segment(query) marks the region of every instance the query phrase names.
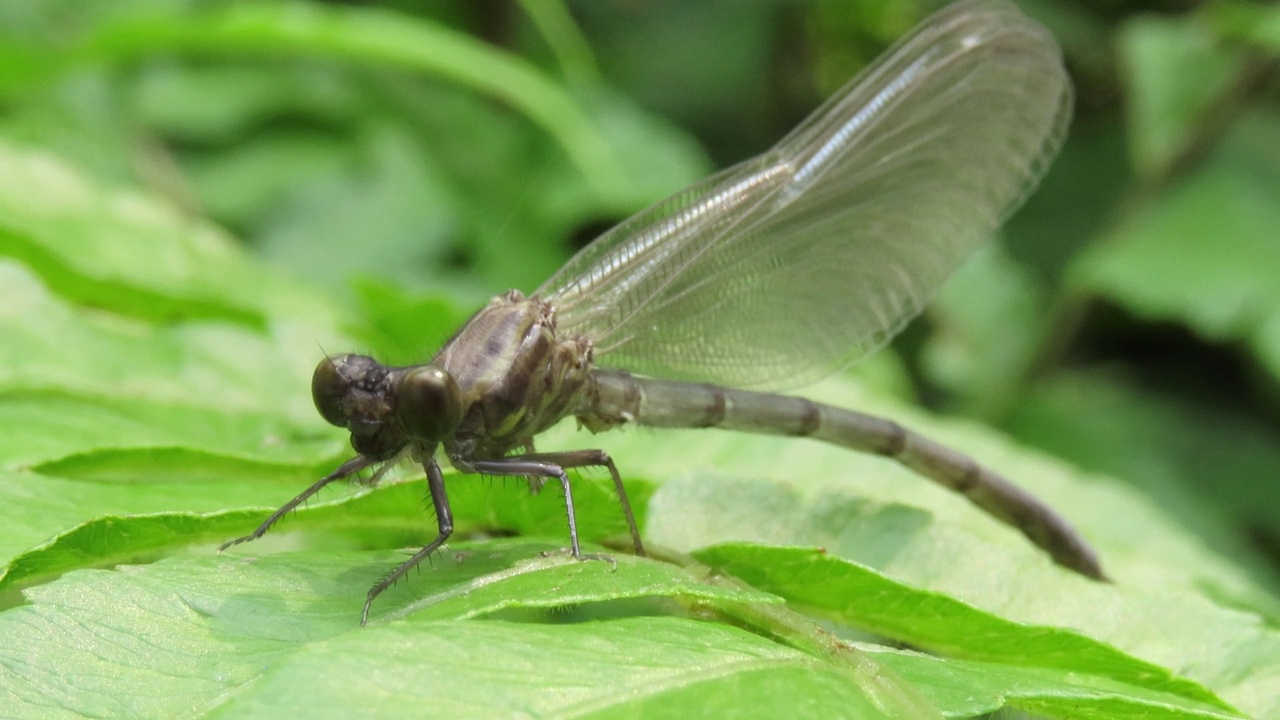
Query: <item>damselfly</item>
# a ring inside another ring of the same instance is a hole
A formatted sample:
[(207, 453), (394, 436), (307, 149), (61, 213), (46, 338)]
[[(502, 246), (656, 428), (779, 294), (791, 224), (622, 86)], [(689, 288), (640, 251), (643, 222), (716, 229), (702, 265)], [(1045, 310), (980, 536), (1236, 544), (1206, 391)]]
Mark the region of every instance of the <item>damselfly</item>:
[(368, 592), (362, 624), (375, 597), (443, 544), (454, 528), (438, 451), (460, 472), (557, 480), (564, 493), (572, 555), (582, 559), (567, 468), (606, 467), (613, 480), (638, 554), (644, 550), (619, 472), (603, 450), (534, 453), (533, 437), (569, 415), (594, 432), (629, 423), (660, 427), (719, 428), (810, 438), (888, 457), (962, 494), (988, 513), (1017, 528), (1061, 564), (1093, 578), (1104, 577), (1094, 553), (1063, 518), (998, 474), (889, 420), (770, 392), (815, 381), (876, 350), (901, 329), (1030, 192), (1064, 139), (1072, 96), (1058, 47), (1048, 32), (1003, 0), (969, 0), (951, 5), (928, 19), (828, 101), (773, 149), (688, 188), (633, 217), (587, 246), (531, 296), (508, 291), (477, 312), (427, 364), (392, 368), (360, 354), (334, 355), (320, 362), (313, 377), (313, 397), (323, 419), (349, 431), (356, 456), (279, 509), (253, 533), (223, 546), (258, 538), (284, 515), (331, 482), (407, 457), (423, 464), (438, 523), (437, 537)]

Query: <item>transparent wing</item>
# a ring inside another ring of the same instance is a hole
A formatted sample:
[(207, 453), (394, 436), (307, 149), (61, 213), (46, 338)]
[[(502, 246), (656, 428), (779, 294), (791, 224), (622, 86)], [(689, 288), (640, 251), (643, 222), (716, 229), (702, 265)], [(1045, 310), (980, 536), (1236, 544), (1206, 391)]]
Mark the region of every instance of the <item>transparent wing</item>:
[(587, 246), (538, 291), (559, 309), (559, 328), (594, 340), (598, 364), (653, 376), (772, 389), (797, 386), (821, 378), (879, 348), (916, 315), (950, 275), (977, 250), (1032, 189), (1063, 141), (1072, 94), (1057, 46), (1048, 32), (1006, 1), (980, 0), (956, 3), (935, 14), (846, 86), (769, 152), (710, 177), (626, 221)]

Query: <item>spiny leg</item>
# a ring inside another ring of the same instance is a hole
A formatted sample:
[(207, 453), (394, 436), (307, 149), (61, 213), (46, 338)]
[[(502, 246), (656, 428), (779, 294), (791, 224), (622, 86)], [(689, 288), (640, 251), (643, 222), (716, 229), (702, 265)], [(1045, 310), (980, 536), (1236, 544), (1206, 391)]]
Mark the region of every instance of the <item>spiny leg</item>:
[(332, 482), (346, 478), (367, 468), (376, 462), (363, 456), (358, 456), (345, 462), (332, 473), (322, 478), (274, 512), (256, 529), (251, 534), (226, 542), (219, 546), (219, 552), (238, 544), (258, 539), (264, 535), (276, 522)]
[[(574, 557), (580, 557), (576, 527), (576, 522), (569, 483), (565, 470), (584, 467), (605, 467), (611, 475), (637, 555), (643, 557), (645, 552), (636, 521), (624, 486), (616, 466), (609, 455), (602, 450), (580, 450), (554, 453), (535, 453), (473, 463), (476, 471), (497, 474), (524, 474), (559, 479), (564, 489)], [(536, 470), (526, 473), (512, 469), (522, 463), (531, 463)]]
[(637, 556), (644, 557), (646, 554), (628, 496), (619, 472), (611, 457), (605, 451), (597, 449), (531, 454), (514, 459), (530, 459), (551, 462), (565, 468), (602, 467), (607, 469), (615, 486), (615, 490), (624, 514)]
[(576, 524), (576, 519), (570, 484), (563, 468), (554, 463), (534, 460), (526, 460), (522, 455), (503, 459), (475, 461), (469, 464), (468, 470), (491, 475), (504, 476), (532, 476), (559, 479), (564, 492), (571, 543), (571, 550), (573, 557), (582, 559)]
[(407, 561), (400, 565), (369, 590), (360, 623), (363, 627), (367, 622), (372, 601), (382, 592), (390, 587), (399, 579), (444, 544), (453, 531), (453, 519), (444, 484), (442, 473), (436, 461), (431, 457), (424, 464), (427, 476), (428, 487), (438, 522), (438, 535)]
[[(545, 483), (545, 478), (534, 476), (526, 476), (526, 480), (531, 494), (538, 495), (541, 491)], [(522, 457), (535, 456), (537, 452), (534, 444), (531, 440), (523, 444), (524, 453)]]

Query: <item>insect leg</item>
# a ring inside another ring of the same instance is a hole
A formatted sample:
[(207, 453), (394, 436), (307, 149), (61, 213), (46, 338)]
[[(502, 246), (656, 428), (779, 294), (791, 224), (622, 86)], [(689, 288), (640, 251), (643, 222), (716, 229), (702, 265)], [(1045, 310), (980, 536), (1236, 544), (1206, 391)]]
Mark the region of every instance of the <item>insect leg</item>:
[(564, 469), (587, 467), (602, 467), (607, 469), (613, 481), (637, 555), (643, 557), (645, 552), (636, 521), (624, 486), (616, 466), (609, 455), (602, 450), (580, 450), (576, 451), (545, 453), (534, 453), (471, 463), (477, 471), (498, 474), (522, 474), (520, 470), (512, 469), (518, 467), (535, 467), (541, 470), (524, 474), (559, 479), (564, 488), (574, 555), (579, 557), (576, 524), (568, 480)]
[(434, 459), (429, 458), (424, 464), (427, 476), (428, 486), (438, 523), (438, 535), (428, 544), (372, 587), (368, 592), (361, 619), (362, 627), (367, 623), (371, 604), (375, 598), (441, 546), (453, 532), (453, 518), (445, 489), (443, 477), (440, 468)]
[(589, 449), (563, 452), (540, 453), (514, 457), (510, 459), (525, 459), (555, 463), (563, 468), (602, 467), (607, 469), (614, 483), (616, 492), (626, 520), (636, 554), (642, 557), (646, 555), (630, 502), (619, 472), (611, 457), (603, 450)]
[(367, 468), (376, 462), (363, 456), (358, 456), (347, 461), (332, 473), (322, 478), (274, 512), (256, 529), (251, 534), (226, 542), (219, 546), (219, 552), (223, 551), (232, 546), (260, 538), (279, 520), (333, 481), (344, 479)]

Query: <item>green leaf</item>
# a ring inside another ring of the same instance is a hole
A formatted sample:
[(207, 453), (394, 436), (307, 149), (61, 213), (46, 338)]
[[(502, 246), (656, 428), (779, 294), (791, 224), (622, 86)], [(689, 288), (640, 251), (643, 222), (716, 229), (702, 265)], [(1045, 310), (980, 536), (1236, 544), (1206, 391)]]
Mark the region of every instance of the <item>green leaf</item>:
[[(178, 62), (155, 62), (139, 66), (136, 79), (130, 86), (129, 106), (138, 119), (164, 136), (202, 147), (228, 142), (228, 150), (253, 157), (264, 153), (264, 148), (235, 146), (235, 141), (253, 134), (254, 130), (290, 115), (311, 120), (307, 128), (293, 127), (271, 134), (283, 146), (282, 153), (306, 154), (310, 145), (336, 140), (326, 131), (358, 115), (361, 96), (354, 84), (341, 81), (342, 75), (328, 67), (305, 63), (253, 64), (231, 59), (224, 63)], [(255, 168), (269, 177), (281, 169), (263, 166)], [(259, 185), (262, 177), (245, 177)]]
[[(0, 314), (0, 387), (16, 392), (15, 400), (30, 392), (43, 393), (51, 404), (73, 404), (89, 412), (107, 412), (120, 419), (134, 411), (120, 407), (91, 411), (92, 404), (146, 402), (158, 413), (174, 414), (179, 407), (206, 408), (215, 414), (231, 412), (237, 416), (225, 422), (238, 424), (246, 420), (238, 414), (259, 412), (273, 418), (281, 432), (267, 434), (272, 422), (260, 415), (258, 444), (266, 446), (313, 413), (307, 398), (305, 377), (313, 363), (316, 337), (328, 342), (343, 336), (326, 321), (324, 300), (312, 303), (315, 314), (306, 320), (279, 313), (268, 332), (234, 323), (193, 322), (174, 325), (153, 325), (75, 305), (52, 294), (28, 266), (0, 259), (0, 302), (8, 311)], [(32, 407), (39, 412), (37, 419), (54, 424), (18, 429), (5, 455), (35, 457), (17, 442), (57, 429), (60, 424), (89, 422)], [(88, 254), (101, 235), (85, 235), (79, 249)], [(77, 438), (47, 438), (39, 442), (75, 446)], [(107, 303), (130, 313), (133, 304)], [(173, 435), (177, 430), (163, 427), (156, 436)], [(80, 296), (79, 288), (63, 288), (74, 297)], [(280, 278), (276, 287), (287, 287), (288, 280)], [(109, 433), (116, 429), (108, 426), (94, 432)], [(245, 441), (242, 427), (233, 431)], [(144, 272), (145, 261), (133, 269)], [(57, 398), (69, 392), (75, 397)], [(153, 425), (164, 425), (157, 417)]]
[[(243, 233), (271, 259), (338, 292), (353, 275), (372, 275), (414, 287), (537, 287), (574, 249), (564, 239), (585, 226), (615, 221), (706, 174), (711, 169), (700, 149), (680, 130), (598, 85), (566, 87), (522, 58), (431, 20), (374, 8), (339, 8), (298, 3), (245, 3), (201, 11), (163, 2), (115, 14), (97, 13), (46, 39), (62, 58), (11, 97), (16, 110), (8, 128), (163, 191)], [(96, 100), (92, 113), (69, 106), (63, 95)], [(148, 295), (134, 304), (163, 313)]]
[[(24, 474), (0, 475), (0, 496), (25, 509), (23, 519), (0, 532), (0, 547), (15, 554), (0, 575), (0, 588), (23, 586), (83, 566), (98, 566), (177, 550), (193, 544), (217, 544), (249, 533), (277, 508), (325, 471), (313, 467), (236, 465), (224, 456), (182, 453), (176, 479), (137, 480), (137, 469), (126, 485), (96, 476), (85, 479)], [(380, 548), (425, 542), (435, 532), (424, 483), (390, 481), (374, 490), (351, 492), (323, 501), (314, 501), (279, 523), (271, 537), (290, 531), (305, 531), (322, 536), (340, 534)], [(448, 485), (458, 534), (519, 531), (526, 534), (567, 540), (563, 500), (550, 491), (535, 496), (522, 487), (500, 489), (472, 477), (461, 477)], [(575, 483), (574, 499), (580, 537), (589, 541), (617, 540), (618, 546), (630, 549), (627, 528), (609, 479), (584, 478)], [(633, 480), (627, 489), (641, 519), (653, 487)], [(98, 514), (85, 522), (77, 522), (77, 512)], [(55, 470), (74, 467), (77, 458), (59, 463)], [(34, 479), (43, 490), (38, 497), (29, 490)]]
[(55, 291), (73, 300), (156, 321), (180, 317), (219, 319), (251, 326), (264, 326), (266, 306), (288, 296), (274, 291), (277, 286), (264, 282), (264, 274), (244, 258), (215, 227), (190, 222), (173, 209), (161, 206), (130, 192), (104, 192), (53, 158), (39, 153), (20, 153), (7, 146), (0, 149), (4, 162), (0, 178), (0, 255), (19, 259)]
[(1022, 401), (1008, 419), (1007, 429), (1023, 442), (1039, 447), (1089, 470), (1123, 478), (1154, 499), (1185, 528), (1191, 529), (1219, 554), (1248, 569), (1256, 584), (1269, 591), (1248, 597), (1236, 593), (1233, 600), (1273, 618), (1280, 618), (1280, 602), (1275, 600), (1280, 580), (1251, 542), (1247, 532), (1280, 535), (1280, 510), (1272, 501), (1275, 477), (1280, 476), (1280, 448), (1265, 423), (1205, 402), (1177, 401), (1143, 390), (1135, 381), (1076, 372), (1040, 382)]
[[(201, 96), (217, 96), (240, 75), (230, 72), (217, 73), (197, 67), (146, 73), (140, 81), (144, 122), (155, 122), (181, 144), (194, 135), (215, 148), (178, 155), (183, 169), (190, 175), (194, 193), (212, 216), (235, 227), (256, 228), (251, 240), (271, 260), (316, 283), (342, 290), (353, 275), (436, 290), (461, 284), (459, 269), (473, 267), (484, 275), (466, 279), (471, 286), (534, 288), (567, 258), (572, 249), (564, 239), (585, 227), (614, 221), (709, 173), (711, 169), (702, 152), (685, 133), (600, 86), (574, 89), (574, 97), (626, 170), (627, 182), (604, 198), (550, 144), (545, 134), (486, 99), (460, 88), (412, 81), (387, 73), (375, 76), (325, 67), (272, 66), (259, 70), (214, 118), (169, 117)], [(278, 129), (297, 113), (312, 117), (322, 130)], [(244, 137), (209, 138), (206, 124)]]
[[(1041, 667), (1099, 676), (1226, 709), (1226, 705), (1206, 689), (1095, 640), (1064, 628), (1009, 620), (964, 603), (957, 598), (908, 586), (819, 550), (736, 544), (718, 545), (695, 554), (700, 560), (733, 573), (750, 585), (782, 595), (791, 603), (835, 620), (947, 656), (1000, 663), (1015, 667)], [(1016, 603), (1006, 603), (999, 610), (1012, 618), (1023, 612)], [(1075, 588), (1077, 594), (1095, 601), (1106, 594)]]
[(389, 118), (370, 119), (354, 131), (352, 137), (341, 140), (342, 152), (333, 162), (306, 168), (306, 174), (290, 187), (280, 206), (273, 209), (256, 243), (268, 259), (315, 283), (338, 290), (344, 288), (353, 276), (372, 276), (414, 287), (439, 280), (432, 268), (443, 265), (461, 223), (462, 204), (439, 158), (431, 154), (419, 127)]
[(1128, 113), (1129, 139), (1134, 165), (1140, 175), (1150, 178), (1163, 175), (1193, 140), (1210, 107), (1226, 93), (1245, 66), (1244, 55), (1230, 46), (1219, 43), (1203, 17), (1186, 16), (1169, 19), (1147, 17), (1129, 20), (1119, 38), (1119, 48), (1123, 58), (1130, 92)]
[(239, 55), (288, 53), (313, 55), (402, 68), (447, 78), (511, 104), (548, 132), (605, 198), (624, 184), (612, 151), (567, 94), (536, 68), (520, 58), (502, 52), (443, 25), (377, 8), (347, 8), (295, 3), (237, 4), (228, 8), (184, 18), (143, 18), (106, 25), (72, 54), (79, 61), (122, 61), (162, 52), (219, 52)]
[(570, 81), (576, 83), (581, 82), (594, 83), (599, 81), (599, 74), (590, 46), (565, 4), (557, 0), (520, 0), (521, 8), (536, 27), (556, 58), (561, 73)]
[(1280, 10), (1272, 5), (1244, 2), (1231, 2), (1212, 7), (1213, 18), (1225, 36), (1244, 39), (1257, 43), (1267, 49), (1274, 55), (1280, 54)]
[[(750, 714), (759, 717), (785, 716), (799, 708), (822, 717), (883, 718), (928, 717), (885, 711), (850, 681), (847, 672), (814, 663), (802, 655), (731, 628), (669, 618), (633, 618), (605, 623), (561, 626), (496, 623), (440, 623), (342, 636), (301, 653), (272, 668), (250, 691), (232, 698), (209, 717), (270, 717), (299, 712), (311, 717), (340, 717), (372, 712), (382, 716), (411, 716), (410, 708), (429, 708), (449, 717), (539, 716), (685, 718), (692, 707), (715, 716)], [(350, 673), (333, 659), (338, 658), (381, 680), (376, 683), (349, 683)], [(502, 672), (493, 672), (493, 659), (502, 657)]]
[[(1167, 584), (1111, 587), (1083, 580), (1037, 559), (1033, 562), (1003, 545), (931, 519), (917, 508), (873, 502), (830, 484), (802, 491), (756, 482), (699, 478), (663, 484), (650, 506), (647, 534), (655, 542), (695, 551), (697, 558), (732, 573), (754, 586), (785, 597), (795, 606), (860, 629), (952, 657), (999, 662), (1019, 667), (1042, 666), (1101, 676), (1200, 702), (1221, 703), (1203, 689), (1220, 690), (1228, 703), (1269, 707), (1277, 698), (1264, 699), (1256, 690), (1280, 675), (1280, 636), (1261, 625), (1256, 617), (1225, 608)], [(1111, 505), (1148, 544), (1159, 548), (1161, 530), (1153, 520)], [(1143, 577), (1142, 567), (1123, 564), (1114, 552), (1107, 556), (1116, 575)], [(1188, 654), (1202, 662), (1177, 674), (1155, 667), (1174, 667)], [(1253, 668), (1248, 680), (1235, 677), (1242, 662)], [(1178, 676), (1188, 671), (1201, 688)]]
[[(84, 715), (114, 714), (124, 707), (135, 717), (170, 716), (184, 712), (227, 717), (279, 716), (281, 711), (319, 717), (402, 714), (405, 708), (429, 707), (452, 717), (489, 717), (517, 712), (586, 715), (609, 712), (671, 712), (685, 705), (741, 711), (794, 706), (797, 692), (820, 714), (863, 717), (911, 717), (882, 710), (857, 687), (886, 684), (732, 627), (673, 616), (601, 618), (592, 622), (556, 624), (498, 619), (512, 609), (563, 613), (565, 604), (609, 607), (654, 596), (680, 598), (707, 606), (777, 602), (765, 594), (708, 585), (670, 565), (623, 560), (615, 573), (604, 563), (578, 563), (559, 555), (538, 559), (536, 546), (509, 541), (464, 546), (408, 585), (421, 610), (408, 620), (361, 629), (352, 622), (366, 586), (377, 578), (378, 567), (397, 561), (391, 553), (302, 553), (245, 560), (226, 558), (180, 558), (114, 572), (80, 571), (31, 592), (33, 605), (0, 615), (0, 635), (34, 651), (20, 660), (8, 658), (0, 687), (11, 711), (26, 715), (52, 708)], [(100, 680), (48, 687), (45, 674), (55, 666), (66, 677)], [(49, 627), (65, 627), (65, 631), (44, 637)], [(487, 621), (459, 621), (476, 616), (493, 616)]]
[(1210, 340), (1245, 342), (1274, 377), (1280, 377), (1280, 286), (1275, 281), (1275, 268), (1280, 267), (1280, 243), (1276, 242), (1275, 228), (1280, 227), (1280, 171), (1280, 158), (1273, 140), (1280, 132), (1280, 117), (1272, 113), (1255, 113), (1242, 118), (1204, 164), (1164, 193), (1139, 206), (1105, 241), (1097, 243), (1076, 259), (1071, 278), (1078, 287), (1100, 295), (1148, 319), (1182, 321)]
[(1037, 716), (1105, 718), (1237, 718), (1242, 716), (1213, 705), (1190, 702), (1186, 699), (1082, 674), (1066, 675), (1036, 668), (963, 661), (943, 662), (924, 655), (872, 646), (865, 648), (874, 660), (922, 689), (931, 698), (957, 716), (975, 716), (1008, 706)]
[[(318, 447), (333, 446), (301, 443), (298, 429), (276, 414), (255, 413), (243, 408), (214, 408), (200, 405), (157, 401), (135, 396), (129, 404), (122, 403), (119, 395), (99, 395), (64, 390), (16, 389), (0, 392), (0, 422), (14, 429), (0, 446), (0, 462), (48, 470), (53, 463), (96, 449), (117, 449), (110, 463), (119, 466), (121, 451), (181, 447), (187, 451), (236, 455), (239, 459), (269, 462), (308, 462)], [(85, 467), (94, 458), (82, 458), (77, 469), (61, 462), (59, 473), (75, 475), (100, 474)], [(151, 463), (164, 461), (151, 456), (136, 464), (143, 473)], [(281, 442), (290, 435), (292, 443)]]

